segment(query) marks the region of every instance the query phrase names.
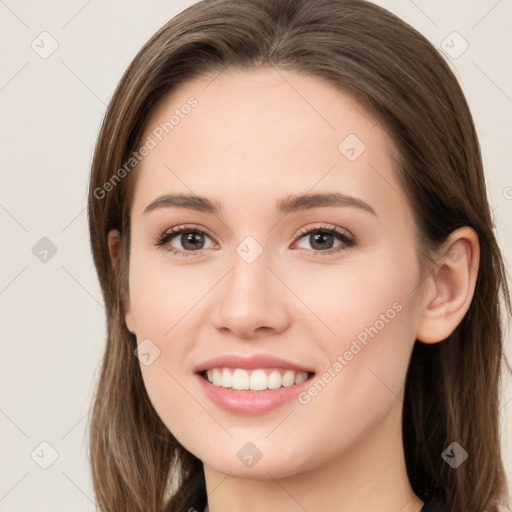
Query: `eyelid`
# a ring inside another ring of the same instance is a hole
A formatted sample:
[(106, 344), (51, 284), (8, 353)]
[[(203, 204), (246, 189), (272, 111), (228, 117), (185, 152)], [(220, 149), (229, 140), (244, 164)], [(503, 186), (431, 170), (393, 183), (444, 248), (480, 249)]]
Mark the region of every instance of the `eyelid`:
[(355, 238), (350, 231), (344, 228), (334, 225), (327, 224), (323, 223), (319, 226), (306, 226), (300, 229), (294, 236), (294, 238), (300, 237), (313, 231), (328, 231), (337, 233), (337, 234), (346, 236), (348, 238), (353, 239)]

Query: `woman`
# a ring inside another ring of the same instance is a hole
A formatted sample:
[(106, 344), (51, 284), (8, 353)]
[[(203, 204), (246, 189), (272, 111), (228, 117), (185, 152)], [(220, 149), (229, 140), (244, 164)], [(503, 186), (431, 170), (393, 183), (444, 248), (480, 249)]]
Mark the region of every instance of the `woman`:
[(436, 49), (420, 34), (385, 9), (361, 0), (208, 0), (193, 5), (171, 20), (143, 47), (125, 73), (108, 108), (96, 146), (89, 188), (89, 218), (92, 249), (106, 305), (107, 343), (90, 425), (91, 461), (94, 486), (101, 510), (159, 511), (300, 510), (316, 511), (493, 512), (507, 499), (506, 479), (500, 452), (499, 391), (503, 338), (500, 296), (510, 314), (511, 306), (501, 253), (494, 236), (477, 137), (468, 106), (456, 79)]

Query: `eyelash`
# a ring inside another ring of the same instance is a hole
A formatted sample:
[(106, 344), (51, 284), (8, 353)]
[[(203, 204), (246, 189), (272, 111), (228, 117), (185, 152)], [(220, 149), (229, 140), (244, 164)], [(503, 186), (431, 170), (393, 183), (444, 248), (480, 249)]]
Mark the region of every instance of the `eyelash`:
[[(296, 240), (298, 241), (306, 235), (314, 233), (330, 234), (335, 236), (345, 245), (323, 251), (310, 251), (316, 256), (322, 256), (331, 255), (348, 249), (355, 246), (356, 242), (354, 238), (350, 236), (347, 232), (338, 228), (326, 226), (311, 228), (304, 228), (299, 231)], [(184, 251), (173, 248), (167, 248), (166, 244), (179, 235), (183, 233), (204, 234), (213, 239), (208, 233), (194, 226), (185, 226), (177, 227), (165, 232), (153, 241), (154, 245), (175, 255), (180, 254), (185, 257), (193, 256), (201, 253), (204, 250), (192, 251)]]

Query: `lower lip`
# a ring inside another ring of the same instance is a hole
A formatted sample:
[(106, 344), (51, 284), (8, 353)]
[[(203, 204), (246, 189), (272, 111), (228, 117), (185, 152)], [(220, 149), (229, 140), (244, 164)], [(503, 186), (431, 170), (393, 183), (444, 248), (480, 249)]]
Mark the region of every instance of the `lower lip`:
[(276, 409), (295, 398), (299, 393), (309, 386), (314, 375), (299, 384), (295, 384), (289, 387), (281, 387), (276, 389), (259, 391), (239, 390), (235, 390), (214, 385), (205, 379), (199, 374), (195, 374), (207, 396), (218, 406), (228, 411), (244, 415), (254, 415), (266, 413)]

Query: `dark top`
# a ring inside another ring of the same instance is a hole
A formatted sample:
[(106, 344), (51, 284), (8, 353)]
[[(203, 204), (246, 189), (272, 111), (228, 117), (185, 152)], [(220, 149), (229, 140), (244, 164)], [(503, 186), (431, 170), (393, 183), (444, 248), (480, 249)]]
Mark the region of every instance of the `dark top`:
[[(420, 512), (447, 512), (447, 506), (445, 502), (442, 498), (436, 498), (432, 497), (426, 499), (422, 508)], [(204, 508), (204, 512), (208, 512), (208, 507)]]
[(433, 498), (428, 498), (424, 501), (424, 505), (420, 512), (447, 512), (447, 506), (444, 500), (437, 498), (431, 497)]

